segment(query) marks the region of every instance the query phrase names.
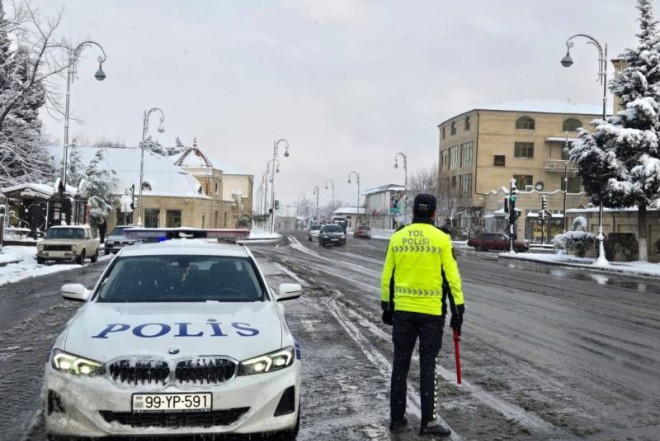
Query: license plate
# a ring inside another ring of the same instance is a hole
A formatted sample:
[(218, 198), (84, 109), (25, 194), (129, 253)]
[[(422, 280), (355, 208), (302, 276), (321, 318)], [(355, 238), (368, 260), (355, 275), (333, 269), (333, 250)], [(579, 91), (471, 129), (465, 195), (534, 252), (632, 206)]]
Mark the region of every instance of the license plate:
[(191, 393), (187, 394), (175, 393), (163, 393), (159, 394), (132, 394), (132, 410), (137, 413), (148, 412), (161, 412), (210, 411), (212, 408), (212, 393)]
[(65, 252), (63, 251), (51, 251), (50, 253), (49, 251), (49, 256), (52, 257), (63, 257), (65, 256)]
[(334, 242), (336, 242), (340, 240), (336, 238), (332, 238), (331, 241)]

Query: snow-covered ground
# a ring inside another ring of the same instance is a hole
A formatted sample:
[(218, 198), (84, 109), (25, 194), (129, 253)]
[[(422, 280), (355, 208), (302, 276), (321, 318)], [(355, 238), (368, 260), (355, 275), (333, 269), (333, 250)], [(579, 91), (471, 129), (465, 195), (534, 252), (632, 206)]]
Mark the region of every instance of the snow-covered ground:
[[(35, 258), (36, 246), (5, 246), (0, 253), (0, 285), (16, 282), (27, 278), (40, 276), (56, 272), (80, 268), (78, 264), (64, 264), (58, 263), (38, 265)], [(545, 253), (526, 253), (513, 254), (501, 253), (497, 256), (501, 258), (525, 260), (549, 264), (562, 265), (595, 269), (602, 271), (652, 277), (660, 277), (660, 264), (645, 262), (612, 262), (606, 267), (594, 265), (595, 258), (580, 258), (569, 255), (561, 255)], [(252, 229), (248, 242), (268, 242), (281, 238), (279, 233), (272, 234), (260, 229)], [(374, 229), (371, 234), (373, 239), (389, 240), (393, 230), (382, 230)], [(454, 241), (454, 248), (459, 249), (466, 247), (466, 241)], [(100, 260), (108, 259), (112, 256), (100, 256)]]

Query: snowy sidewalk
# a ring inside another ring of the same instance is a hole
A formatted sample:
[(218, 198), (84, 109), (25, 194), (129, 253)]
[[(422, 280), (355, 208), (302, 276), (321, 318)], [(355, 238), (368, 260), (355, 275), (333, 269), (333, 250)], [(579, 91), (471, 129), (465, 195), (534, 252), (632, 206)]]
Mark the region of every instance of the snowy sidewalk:
[(505, 253), (499, 253), (497, 258), (512, 259), (530, 261), (553, 265), (566, 266), (586, 269), (590, 270), (610, 273), (653, 278), (660, 278), (660, 263), (652, 263), (640, 261), (630, 262), (611, 262), (607, 265), (603, 266), (594, 264), (595, 258), (582, 258), (570, 255), (532, 253), (526, 252), (513, 254)]

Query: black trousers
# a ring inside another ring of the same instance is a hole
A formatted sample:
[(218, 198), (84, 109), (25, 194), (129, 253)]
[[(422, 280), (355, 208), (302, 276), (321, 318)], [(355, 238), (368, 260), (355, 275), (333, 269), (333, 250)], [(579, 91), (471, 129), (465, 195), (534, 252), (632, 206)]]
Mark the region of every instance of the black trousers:
[(392, 421), (401, 420), (405, 414), (407, 398), (407, 378), (413, 352), (417, 338), (419, 337), (421, 407), (422, 413), (422, 426), (436, 419), (437, 390), (436, 369), (437, 357), (441, 348), (444, 324), (445, 320), (444, 316), (439, 316), (403, 311), (394, 312), (393, 327), (394, 358), (391, 381), (391, 394), (390, 398), (391, 416)]

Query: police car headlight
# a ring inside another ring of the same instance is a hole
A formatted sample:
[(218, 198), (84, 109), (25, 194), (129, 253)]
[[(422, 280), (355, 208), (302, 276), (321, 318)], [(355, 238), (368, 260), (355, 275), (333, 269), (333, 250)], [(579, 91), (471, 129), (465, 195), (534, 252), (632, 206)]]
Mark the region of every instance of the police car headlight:
[(73, 253), (74, 252), (77, 252), (78, 250), (78, 246), (76, 245), (72, 245), (71, 249)]
[(287, 367), (293, 364), (295, 355), (293, 347), (286, 347), (286, 348), (267, 354), (266, 354), (243, 361), (239, 365), (238, 376), (266, 373), (276, 371)]
[(99, 362), (62, 351), (58, 349), (54, 349), (51, 356), (51, 363), (53, 368), (59, 371), (75, 375), (91, 376), (101, 374), (103, 371), (103, 365)]

